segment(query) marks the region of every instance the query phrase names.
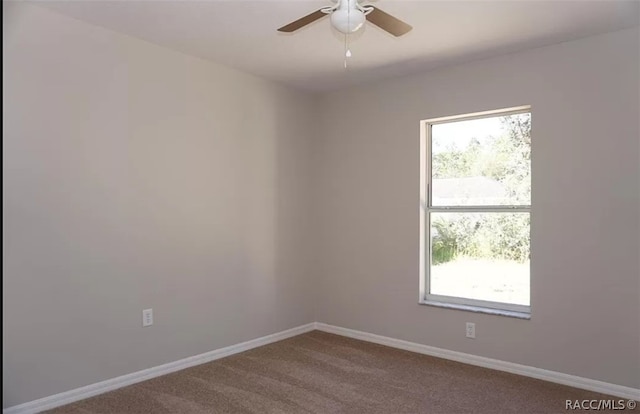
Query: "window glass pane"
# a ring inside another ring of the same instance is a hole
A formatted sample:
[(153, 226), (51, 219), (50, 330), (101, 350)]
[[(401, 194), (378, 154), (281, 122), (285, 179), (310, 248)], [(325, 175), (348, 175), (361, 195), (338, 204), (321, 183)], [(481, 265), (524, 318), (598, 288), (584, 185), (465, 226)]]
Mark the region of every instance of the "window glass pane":
[(430, 293), (434, 294), (529, 306), (530, 276), (530, 213), (453, 213), (430, 213), (431, 227), (431, 248)]
[(531, 205), (531, 170), (530, 166), (531, 144), (531, 113), (518, 114), (431, 125), (432, 189), (432, 206), (487, 205)]

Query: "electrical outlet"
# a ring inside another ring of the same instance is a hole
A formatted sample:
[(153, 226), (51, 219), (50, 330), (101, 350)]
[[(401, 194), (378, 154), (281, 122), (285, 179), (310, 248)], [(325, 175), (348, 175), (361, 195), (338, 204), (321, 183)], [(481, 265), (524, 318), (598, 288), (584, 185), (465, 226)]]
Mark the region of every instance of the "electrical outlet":
[(475, 323), (467, 322), (466, 325), (466, 337), (469, 338), (475, 339)]
[(142, 323), (143, 327), (145, 327), (153, 325), (153, 309), (147, 309), (143, 310), (143, 318)]

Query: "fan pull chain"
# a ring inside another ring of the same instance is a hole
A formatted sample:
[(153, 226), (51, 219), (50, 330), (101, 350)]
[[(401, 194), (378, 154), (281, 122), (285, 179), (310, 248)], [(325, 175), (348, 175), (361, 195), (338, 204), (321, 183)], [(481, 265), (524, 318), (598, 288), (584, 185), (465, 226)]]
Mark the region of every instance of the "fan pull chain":
[(347, 66), (347, 59), (350, 55), (350, 51), (348, 48), (348, 36), (345, 32), (344, 39), (344, 53), (345, 51), (344, 58), (344, 67), (346, 70)]
[[(351, 52), (348, 46), (348, 33), (345, 33), (344, 38), (344, 68), (347, 69), (347, 59), (351, 57)], [(347, 27), (350, 28), (350, 9), (351, 11), (350, 7), (347, 12)]]

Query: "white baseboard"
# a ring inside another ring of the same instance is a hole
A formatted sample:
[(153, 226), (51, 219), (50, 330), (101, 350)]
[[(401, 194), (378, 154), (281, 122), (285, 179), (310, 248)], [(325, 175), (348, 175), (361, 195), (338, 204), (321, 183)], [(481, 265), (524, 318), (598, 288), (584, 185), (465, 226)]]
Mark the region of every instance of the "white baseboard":
[(3, 414), (33, 414), (68, 404), (100, 394), (160, 376), (242, 352), (311, 331), (315, 329), (315, 323), (310, 323), (305, 325), (219, 349), (129, 374), (50, 396), (18, 405), (3, 409)]
[(596, 392), (627, 399), (640, 400), (640, 389), (623, 386), (571, 375), (494, 359), (443, 349), (406, 341), (350, 329), (334, 326), (323, 323), (316, 323), (316, 329), (322, 331), (391, 347), (441, 358), (511, 373)]
[(627, 399), (640, 400), (640, 389), (633, 388), (518, 364), (434, 347), (364, 332), (330, 325), (323, 323), (314, 322), (284, 331), (194, 356), (86, 386), (4, 409), (2, 414), (33, 414), (64, 405), (160, 376), (235, 354), (311, 331), (315, 329), (322, 331), (391, 347), (446, 359), (534, 378)]

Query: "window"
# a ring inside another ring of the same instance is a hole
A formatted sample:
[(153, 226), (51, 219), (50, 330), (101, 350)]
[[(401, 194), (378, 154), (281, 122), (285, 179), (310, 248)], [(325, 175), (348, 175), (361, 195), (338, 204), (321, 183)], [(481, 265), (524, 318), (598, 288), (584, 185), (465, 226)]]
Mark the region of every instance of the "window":
[(530, 314), (530, 222), (531, 200), (531, 107), (516, 108), (421, 121), (421, 253), (420, 258), (421, 280), (421, 303), (524, 317)]

